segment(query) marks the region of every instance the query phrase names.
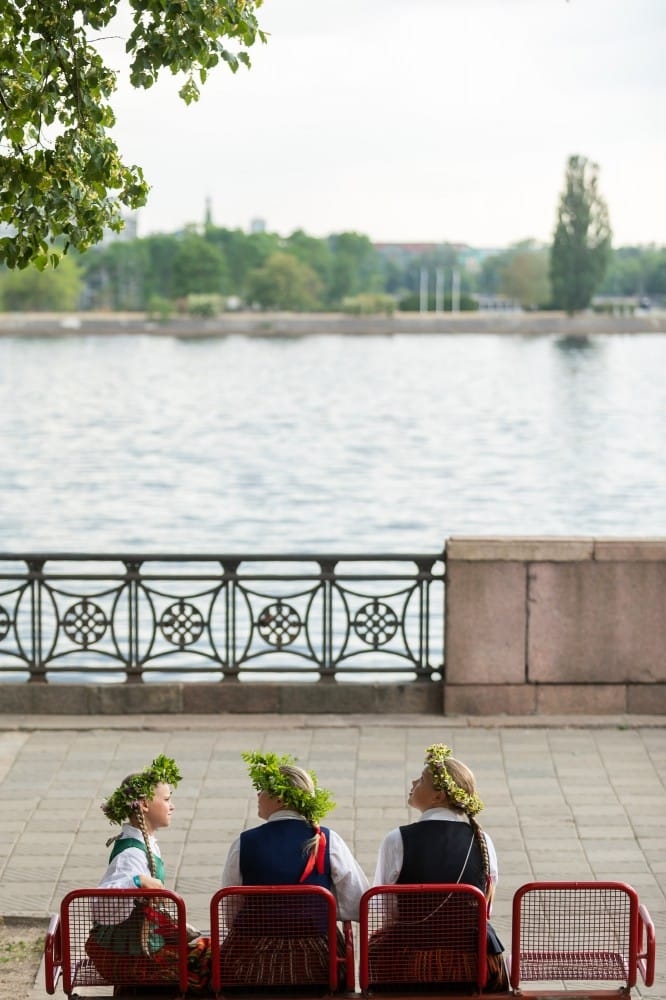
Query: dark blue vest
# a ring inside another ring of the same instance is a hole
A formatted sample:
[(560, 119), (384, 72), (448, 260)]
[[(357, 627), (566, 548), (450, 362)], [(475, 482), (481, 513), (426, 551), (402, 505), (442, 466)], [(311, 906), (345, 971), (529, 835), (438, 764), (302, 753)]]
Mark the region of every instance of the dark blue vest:
[[(240, 869), (243, 885), (297, 885), (307, 861), (307, 855), (303, 847), (313, 834), (312, 827), (304, 820), (286, 819), (267, 823), (242, 833), (240, 839)], [(241, 911), (234, 921), (234, 930), (239, 933), (257, 936), (275, 934), (275, 923), (280, 921), (281, 908), (275, 908), (274, 904), (264, 905), (261, 899), (246, 898)], [(311, 898), (306, 902), (301, 902), (296, 911), (287, 906), (283, 907), (290, 935), (302, 937), (325, 934), (327, 929), (327, 909), (324, 900)], [(332, 892), (333, 886), (330, 871), (330, 831), (321, 827), (326, 836), (324, 873), (320, 874), (314, 869), (302, 885), (321, 886)]]
[[(304, 849), (306, 843), (313, 835), (312, 827), (306, 821), (297, 819), (285, 819), (266, 823), (242, 833), (240, 837), (240, 868), (243, 885), (297, 885), (307, 860), (307, 855)], [(332, 890), (332, 881), (330, 871), (330, 830), (321, 827), (326, 836), (324, 874), (319, 874), (315, 869), (302, 884), (317, 885)]]

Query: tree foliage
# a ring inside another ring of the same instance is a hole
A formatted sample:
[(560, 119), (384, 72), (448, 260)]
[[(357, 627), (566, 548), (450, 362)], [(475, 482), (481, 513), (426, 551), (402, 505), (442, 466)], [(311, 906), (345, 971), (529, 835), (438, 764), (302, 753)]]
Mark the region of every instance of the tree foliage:
[(646, 246), (648, 247), (623, 247), (614, 251), (602, 285), (598, 291), (602, 294), (620, 296), (650, 297), (659, 298), (666, 296), (666, 247)]
[(479, 279), (479, 290), (490, 295), (499, 295), (521, 304), (523, 308), (531, 309), (542, 307), (550, 302), (551, 296), (549, 276), (549, 256), (548, 249), (539, 245), (533, 240), (525, 240), (514, 245), (507, 250), (487, 258), (483, 262)]
[[(125, 164), (109, 131), (116, 122), (110, 99), (116, 88), (116, 75), (99, 54), (96, 44), (118, 13), (118, 0), (2, 0), (0, 7), (0, 227), (0, 262), (20, 269), (33, 262), (38, 268), (57, 264), (61, 251), (73, 247), (82, 251), (101, 240), (104, 229), (122, 230), (122, 209), (137, 209), (146, 202), (148, 186), (140, 166)], [(179, 95), (187, 103), (195, 102), (210, 70), (222, 62), (235, 72), (241, 64), (249, 65), (248, 48), (266, 37), (258, 25), (256, 12), (263, 0), (128, 0), (133, 27), (124, 47), (129, 57), (129, 80), (135, 88), (150, 88), (164, 69), (186, 76)]]
[(267, 309), (294, 311), (303, 311), (316, 310), (320, 305), (321, 282), (314, 270), (291, 255), (278, 251), (270, 256), (262, 267), (250, 273), (248, 294), (250, 302)]
[(183, 297), (190, 295), (220, 294), (227, 289), (228, 279), (226, 259), (222, 251), (199, 235), (190, 232), (180, 242), (173, 263), (173, 282), (170, 295), (177, 297)]
[(83, 287), (80, 267), (76, 254), (64, 258), (57, 270), (50, 268), (40, 271), (34, 267), (10, 270), (5, 268), (0, 271), (0, 308), (9, 311), (31, 311), (68, 312), (78, 308)]
[(588, 307), (595, 292), (603, 280), (610, 256), (611, 246), (611, 231), (606, 203), (599, 193), (598, 183), (599, 167), (582, 156), (571, 156), (568, 162), (564, 189), (560, 198), (557, 221), (550, 258), (550, 273), (554, 305), (570, 314)]

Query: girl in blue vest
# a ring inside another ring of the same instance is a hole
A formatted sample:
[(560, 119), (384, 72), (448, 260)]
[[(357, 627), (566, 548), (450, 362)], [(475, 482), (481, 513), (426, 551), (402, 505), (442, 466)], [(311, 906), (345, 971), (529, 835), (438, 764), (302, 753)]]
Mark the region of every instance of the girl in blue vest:
[[(338, 920), (358, 920), (360, 898), (370, 884), (346, 843), (335, 831), (320, 825), (320, 820), (335, 805), (328, 791), (318, 785), (315, 775), (295, 765), (293, 756), (247, 751), (241, 755), (248, 765), (251, 783), (257, 792), (258, 815), (265, 823), (242, 833), (230, 847), (222, 878), (222, 887), (246, 885), (314, 885), (324, 887), (336, 897)], [(313, 909), (311, 932), (301, 935), (299, 959), (295, 959), (294, 950), (287, 956), (275, 935), (275, 927), (262, 926), (261, 908), (247, 897), (242, 909), (234, 916), (232, 929), (222, 948), (223, 982), (242, 978), (248, 985), (265, 982), (270, 975), (274, 983), (298, 962), (301, 978), (307, 980), (320, 959), (325, 964), (327, 951), (324, 945), (325, 919)], [(247, 944), (239, 946), (238, 935), (253, 938), (252, 963), (241, 957), (250, 953)], [(246, 964), (241, 971), (237, 966), (240, 961)]]
[[(498, 876), (497, 856), (491, 837), (480, 828), (475, 816), (484, 806), (477, 793), (474, 774), (465, 764), (453, 757), (451, 749), (444, 744), (433, 744), (425, 750), (425, 765), (420, 775), (412, 781), (407, 803), (422, 814), (417, 822), (391, 830), (380, 845), (373, 885), (447, 883), (470, 884), (482, 890), (486, 896), (489, 912)], [(388, 980), (400, 945), (399, 910), (396, 923), (379, 932), (369, 947), (370, 960), (375, 963), (375, 979), (382, 978), (378, 971), (385, 968)], [(488, 973), (485, 992), (500, 992), (508, 989), (508, 980), (503, 955), (503, 947), (492, 927), (488, 923), (487, 963)], [(430, 954), (424, 943), (424, 952), (414, 957), (423, 969), (429, 960), (442, 970), (449, 964), (452, 971), (456, 964), (456, 956), (445, 954), (445, 947)]]
[[(158, 830), (169, 826), (173, 812), (172, 790), (182, 778), (174, 760), (160, 754), (144, 771), (128, 775), (101, 807), (109, 822), (121, 825), (121, 832), (106, 843), (112, 847), (107, 868), (98, 887), (121, 889), (163, 889), (165, 885), (165, 869), (156, 835)], [(92, 904), (93, 927), (86, 943), (86, 950), (101, 976), (111, 983), (174, 981), (177, 958), (177, 929), (169, 915), (148, 899), (136, 906), (130, 897), (125, 901), (113, 901), (112, 908), (98, 900)], [(188, 928), (189, 948), (188, 964), (190, 989), (196, 992), (207, 988), (210, 972), (210, 940), (201, 936), (194, 928)]]

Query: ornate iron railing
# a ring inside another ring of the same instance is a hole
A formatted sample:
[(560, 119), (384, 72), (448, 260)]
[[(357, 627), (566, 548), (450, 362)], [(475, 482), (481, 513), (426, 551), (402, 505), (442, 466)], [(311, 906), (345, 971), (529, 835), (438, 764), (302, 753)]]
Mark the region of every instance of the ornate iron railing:
[(444, 555), (162, 555), (22, 553), (0, 555), (0, 680), (61, 681), (267, 680), (272, 679), (329, 680), (428, 680), (441, 678), (444, 644)]

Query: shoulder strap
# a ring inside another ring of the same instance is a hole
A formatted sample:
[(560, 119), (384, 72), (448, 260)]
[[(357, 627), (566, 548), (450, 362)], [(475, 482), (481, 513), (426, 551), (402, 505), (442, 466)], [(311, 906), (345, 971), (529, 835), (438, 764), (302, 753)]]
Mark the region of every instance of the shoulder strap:
[[(127, 837), (123, 837), (115, 841), (109, 857), (109, 863), (119, 854), (127, 848), (139, 848), (148, 858), (148, 854), (143, 840)], [(155, 854), (153, 854), (157, 876), (164, 884), (165, 880), (165, 870), (163, 860)]]

